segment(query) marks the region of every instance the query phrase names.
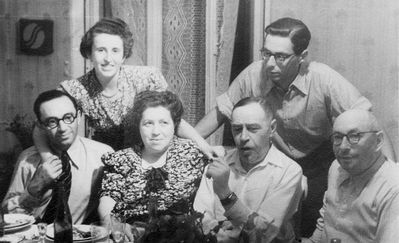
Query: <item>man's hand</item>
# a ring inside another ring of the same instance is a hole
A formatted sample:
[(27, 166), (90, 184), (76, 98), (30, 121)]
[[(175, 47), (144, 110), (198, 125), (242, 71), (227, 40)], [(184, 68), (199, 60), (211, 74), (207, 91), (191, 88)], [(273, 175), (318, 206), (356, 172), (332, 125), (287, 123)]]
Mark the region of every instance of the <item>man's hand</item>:
[(214, 191), (219, 198), (219, 199), (223, 199), (227, 197), (231, 192), (231, 191), (228, 184), (230, 172), (230, 170), (229, 166), (225, 163), (223, 158), (214, 158), (212, 163), (209, 164), (208, 169), (206, 172), (206, 176), (209, 178), (210, 176), (213, 180), (213, 187)]
[(35, 197), (40, 198), (62, 173), (62, 162), (58, 157), (53, 155), (45, 161), (39, 165), (36, 171), (27, 188), (30, 194)]

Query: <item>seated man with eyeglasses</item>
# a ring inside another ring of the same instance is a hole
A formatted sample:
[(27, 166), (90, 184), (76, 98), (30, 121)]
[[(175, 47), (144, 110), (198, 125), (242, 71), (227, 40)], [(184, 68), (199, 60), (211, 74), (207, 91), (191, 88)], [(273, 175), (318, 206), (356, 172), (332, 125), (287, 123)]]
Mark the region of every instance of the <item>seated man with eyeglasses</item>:
[(34, 112), (37, 117), (37, 126), (45, 131), (48, 143), (56, 156), (52, 156), (47, 161), (42, 161), (38, 150), (33, 146), (23, 151), (17, 161), (10, 187), (2, 203), (3, 210), (10, 213), (30, 213), (39, 221), (50, 223), (54, 222), (54, 211), (49, 211), (54, 208), (56, 203), (53, 198), (56, 183), (61, 179), (66, 167), (68, 168), (69, 181), (66, 190), (70, 198), (66, 198), (70, 209), (73, 224), (81, 224), (90, 216), (97, 211), (98, 201), (98, 192), (100, 188), (103, 165), (101, 161), (102, 154), (113, 151), (110, 146), (78, 136), (78, 126), (80, 118), (80, 112), (76, 102), (70, 95), (58, 90), (50, 90), (40, 94), (34, 103)]
[[(232, 107), (241, 99), (252, 96), (265, 98), (272, 107), (277, 124), (277, 130), (272, 139), (274, 145), (288, 156), (300, 164), (308, 182), (308, 194), (302, 204), (300, 228), (302, 236), (309, 237), (314, 230), (314, 226), (318, 217), (318, 211), (322, 205), (323, 194), (327, 187), (327, 175), (328, 169), (335, 158), (329, 140), (333, 122), (338, 115), (349, 109), (358, 109), (371, 110), (372, 104), (357, 89), (340, 74), (325, 64), (308, 59), (308, 46), (311, 38), (311, 34), (307, 26), (300, 20), (291, 18), (282, 18), (273, 22), (265, 28), (264, 44), (261, 51), (262, 59), (251, 64), (239, 74), (231, 84), (227, 91), (218, 97), (216, 101), (216, 107), (207, 114), (195, 127), (202, 136), (207, 137), (217, 129), (226, 119), (231, 120)], [(385, 155), (394, 160), (396, 159), (391, 144), (387, 141), (384, 148)]]
[(337, 159), (329, 169), (328, 188), (324, 196), (324, 205), (320, 211), (321, 215), (315, 231), (310, 239), (305, 239), (301, 242), (332, 242), (331, 239), (338, 238), (341, 242), (384, 243), (398, 242), (399, 236), (399, 168), (397, 164), (384, 156), (381, 150), (384, 140), (383, 133), (374, 115), (367, 111), (361, 110), (349, 110), (338, 116), (334, 124), (332, 137), (333, 149)]

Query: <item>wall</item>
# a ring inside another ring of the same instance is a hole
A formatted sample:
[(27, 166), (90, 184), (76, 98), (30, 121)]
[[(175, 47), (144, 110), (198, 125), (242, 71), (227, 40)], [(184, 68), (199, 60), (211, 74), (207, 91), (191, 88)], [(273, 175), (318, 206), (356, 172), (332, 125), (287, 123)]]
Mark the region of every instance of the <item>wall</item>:
[(384, 126), (392, 141), (398, 156), (399, 150), (398, 122), (399, 118), (398, 100), (399, 48), (399, 1), (395, 0), (353, 0), (349, 1), (343, 0), (328, 1), (324, 0), (270, 0), (270, 13), (271, 21), (287, 16), (298, 18), (304, 21), (308, 26), (312, 34), (312, 38), (309, 50), (311, 59), (327, 64), (340, 73), (356, 86), (373, 104), (375, 113)]
[[(0, 120), (0, 151), (6, 151), (15, 145), (15, 140), (9, 132), (4, 131), (5, 123), (9, 121), (17, 114), (28, 114), (31, 118), (33, 117), (32, 106), (34, 100), (39, 93), (48, 89), (55, 88), (61, 80), (81, 75), (84, 71), (83, 58), (80, 57), (79, 50), (79, 44), (83, 31), (84, 1), (78, 0), (65, 0), (61, 1), (47, 0), (1, 0), (0, 5), (0, 46)], [(17, 23), (20, 18), (45, 19), (50, 19), (54, 21), (54, 52), (46, 56), (29, 56), (16, 53), (16, 41)]]

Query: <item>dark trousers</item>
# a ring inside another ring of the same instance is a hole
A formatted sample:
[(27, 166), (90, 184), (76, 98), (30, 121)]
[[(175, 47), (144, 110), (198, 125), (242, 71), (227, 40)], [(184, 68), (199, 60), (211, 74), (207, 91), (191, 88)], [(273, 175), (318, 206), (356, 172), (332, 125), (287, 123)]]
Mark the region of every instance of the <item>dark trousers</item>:
[(326, 141), (320, 145), (320, 146), (305, 157), (300, 159), (295, 159), (302, 168), (303, 174), (307, 177), (308, 187), (308, 193), (306, 199), (302, 201), (301, 211), (299, 213), (300, 216), (299, 223), (300, 232), (302, 237), (310, 237), (314, 231), (316, 226), (316, 222), (320, 215), (319, 211), (323, 205), (323, 198), (324, 194), (327, 189), (328, 170), (332, 162), (335, 158), (330, 141)]

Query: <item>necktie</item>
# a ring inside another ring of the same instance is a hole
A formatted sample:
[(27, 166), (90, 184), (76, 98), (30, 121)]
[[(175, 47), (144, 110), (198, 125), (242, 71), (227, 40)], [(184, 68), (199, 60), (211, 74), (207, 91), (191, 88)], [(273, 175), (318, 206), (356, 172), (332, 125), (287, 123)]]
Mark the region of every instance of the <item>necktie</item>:
[(71, 180), (72, 176), (71, 171), (70, 159), (66, 151), (61, 154), (62, 170), (63, 170), (61, 175), (53, 190), (53, 195), (51, 200), (46, 209), (46, 211), (42, 219), (43, 222), (50, 223), (54, 222), (54, 242), (72, 242), (72, 220), (68, 204), (68, 200), (70, 192), (71, 184)]

